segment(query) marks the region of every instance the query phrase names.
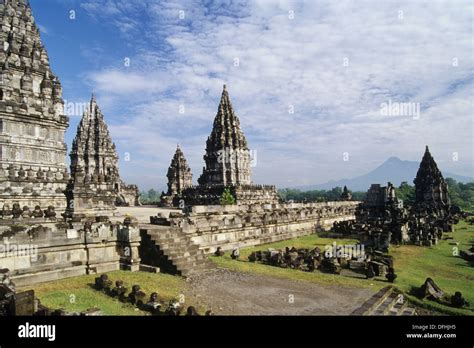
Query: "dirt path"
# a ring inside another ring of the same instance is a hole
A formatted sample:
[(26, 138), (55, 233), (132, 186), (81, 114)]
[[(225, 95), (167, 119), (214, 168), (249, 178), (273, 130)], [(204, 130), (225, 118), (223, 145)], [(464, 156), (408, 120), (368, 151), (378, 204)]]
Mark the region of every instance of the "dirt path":
[(348, 315), (375, 293), (368, 289), (353, 289), (331, 286), (325, 286), (307, 282), (237, 272), (224, 269), (218, 269), (203, 274), (195, 275), (188, 279), (186, 297), (198, 305), (207, 308), (211, 308), (216, 315)]

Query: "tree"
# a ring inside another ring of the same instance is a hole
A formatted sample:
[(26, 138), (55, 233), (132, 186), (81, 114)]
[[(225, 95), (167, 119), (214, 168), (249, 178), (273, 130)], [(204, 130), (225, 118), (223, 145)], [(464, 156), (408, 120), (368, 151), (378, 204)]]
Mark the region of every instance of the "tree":
[(410, 186), (407, 182), (402, 182), (399, 187), (396, 191), (396, 194), (397, 198), (403, 201), (405, 206), (414, 204), (415, 198), (415, 188), (414, 186)]
[(229, 188), (225, 188), (225, 189), (222, 194), (220, 200), (220, 204), (223, 205), (232, 205), (236, 204), (236, 200)]

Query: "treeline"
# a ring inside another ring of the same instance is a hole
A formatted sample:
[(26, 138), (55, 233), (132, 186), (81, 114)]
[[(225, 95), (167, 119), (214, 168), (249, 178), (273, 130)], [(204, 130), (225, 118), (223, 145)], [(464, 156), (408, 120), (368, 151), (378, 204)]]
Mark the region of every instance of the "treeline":
[(151, 189), (147, 191), (142, 191), (140, 194), (140, 200), (142, 204), (155, 204), (159, 202), (160, 200), (161, 193), (153, 189)]
[[(301, 201), (318, 202), (339, 200), (342, 192), (342, 187), (336, 187), (330, 190), (315, 190), (303, 191), (296, 189), (283, 189), (278, 191), (282, 200), (287, 201), (291, 200), (300, 202)], [(468, 211), (474, 211), (474, 183), (469, 183), (465, 184), (456, 182), (453, 178), (447, 178), (448, 187), (451, 203), (458, 206), (462, 209)], [(396, 196), (403, 201), (405, 205), (413, 205), (415, 198), (415, 186), (404, 182), (396, 189)], [(353, 200), (364, 200), (367, 192), (355, 192), (351, 192)]]
[(466, 211), (474, 212), (474, 183), (469, 183), (465, 184), (461, 183), (457, 183), (454, 179), (448, 178), (446, 180), (448, 184), (449, 192), (452, 204), (458, 206), (462, 209)]
[[(452, 205), (457, 205), (462, 209), (466, 211), (474, 211), (474, 183), (468, 183), (466, 184), (458, 182), (451, 178), (446, 178), (446, 182), (448, 183), (448, 190)], [(415, 187), (406, 183), (402, 183), (396, 191), (397, 197), (403, 200), (405, 204), (413, 204), (415, 199)]]
[[(313, 202), (334, 201), (340, 199), (343, 189), (340, 187), (336, 187), (330, 190), (315, 190), (303, 191), (296, 189), (283, 189), (278, 191), (280, 197), (283, 201), (287, 201), (292, 200), (298, 202), (306, 201)], [(352, 200), (363, 200), (366, 194), (365, 192), (352, 192)]]
[[(336, 187), (330, 190), (313, 190), (303, 191), (296, 189), (282, 189), (278, 191), (280, 198), (284, 201), (288, 201), (292, 200), (298, 202), (306, 201), (311, 202), (318, 202), (339, 200), (343, 189), (340, 187)], [(474, 211), (474, 183), (469, 183), (465, 184), (456, 182), (453, 178), (446, 178), (448, 185), (451, 203), (458, 206), (462, 209), (468, 211)], [(405, 205), (410, 205), (414, 203), (415, 195), (415, 190), (414, 186), (404, 182), (396, 190), (397, 197), (403, 201)], [(153, 189), (141, 192), (140, 199), (143, 204), (155, 204), (159, 202), (161, 193)], [(360, 201), (365, 199), (366, 192), (357, 191), (352, 193), (352, 199)]]

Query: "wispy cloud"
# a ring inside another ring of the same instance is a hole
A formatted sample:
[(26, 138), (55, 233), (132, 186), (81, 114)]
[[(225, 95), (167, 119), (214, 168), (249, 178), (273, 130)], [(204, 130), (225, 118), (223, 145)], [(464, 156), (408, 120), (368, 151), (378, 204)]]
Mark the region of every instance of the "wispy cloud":
[[(474, 176), (472, 91), (473, 87), (472, 19), (473, 5), (468, 1), (452, 3), (442, 1), (418, 2), (408, 1), (387, 2), (369, 1), (231, 1), (202, 2), (98, 0), (82, 2), (82, 9), (98, 20), (110, 23), (134, 53), (130, 67), (101, 66), (85, 73), (91, 86), (107, 103), (107, 110), (112, 116), (112, 132), (120, 150), (135, 153), (135, 162), (121, 164), (125, 175), (147, 187), (164, 184), (166, 170), (177, 142), (182, 144), (197, 179), (201, 171), (205, 140), (210, 130), (223, 83), (227, 83), (233, 103), (251, 147), (258, 151), (258, 164), (254, 171), (254, 181), (274, 183), (281, 186), (314, 183), (362, 174), (392, 155), (414, 160), (420, 160), (425, 144), (429, 144), (438, 161), (448, 170)], [(421, 103), (422, 107), (420, 118), (382, 116), (380, 104), (389, 101)], [(156, 176), (143, 179), (139, 173), (152, 162)], [(452, 161), (452, 152), (459, 152), (459, 162)], [(349, 161), (343, 161), (344, 152), (349, 153)]]

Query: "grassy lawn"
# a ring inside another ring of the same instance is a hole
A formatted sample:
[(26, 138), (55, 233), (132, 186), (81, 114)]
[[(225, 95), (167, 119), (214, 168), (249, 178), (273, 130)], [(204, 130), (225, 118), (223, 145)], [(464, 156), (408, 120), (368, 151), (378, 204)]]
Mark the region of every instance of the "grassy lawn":
[(357, 241), (350, 239), (341, 239), (321, 238), (314, 234), (301, 237), (291, 240), (287, 240), (278, 242), (240, 250), (240, 260), (232, 260), (228, 251), (223, 257), (217, 257), (213, 256), (209, 258), (219, 266), (237, 271), (246, 272), (250, 272), (269, 276), (314, 282), (324, 285), (331, 285), (347, 287), (373, 288), (375, 292), (388, 284), (384, 282), (380, 281), (369, 281), (353, 277), (323, 273), (318, 271), (314, 272), (308, 272), (283, 268), (257, 263), (248, 262), (248, 257), (253, 251), (264, 250), (268, 248), (283, 249), (287, 246), (299, 248), (313, 248), (317, 246), (323, 251), (326, 245), (331, 245), (335, 240), (339, 244), (353, 244)]
[[(401, 291), (409, 292), (412, 287), (418, 287), (430, 276), (447, 294), (452, 295), (456, 291), (461, 291), (463, 295), (471, 304), (470, 309), (456, 309), (427, 300), (421, 301), (411, 296), (407, 296), (415, 303), (442, 313), (468, 315), (474, 315), (474, 268), (461, 258), (453, 255), (452, 240), (443, 240), (431, 248), (406, 245), (398, 247), (392, 246), (390, 253), (394, 258), (394, 265), (398, 277), (395, 284)], [(294, 239), (240, 250), (240, 260), (235, 261), (230, 258), (229, 253), (222, 257), (210, 257), (212, 261), (221, 267), (243, 272), (247, 272), (275, 277), (312, 282), (330, 286), (369, 288), (375, 291), (387, 285), (384, 278), (368, 280), (346, 275), (336, 275), (319, 272), (307, 272), (248, 262), (247, 257), (253, 251), (271, 248), (282, 249), (286, 246), (300, 248), (313, 248), (318, 245), (322, 250), (335, 241), (339, 244), (354, 244), (355, 240), (320, 238), (315, 234)], [(32, 287), (43, 304), (54, 309), (63, 308), (69, 311), (82, 311), (92, 307), (99, 307), (105, 315), (146, 315), (130, 304), (125, 304), (90, 287), (98, 275), (87, 275), (35, 285)], [(185, 288), (185, 280), (178, 276), (140, 272), (115, 271), (107, 273), (112, 281), (122, 279), (129, 291), (134, 284), (139, 284), (148, 296), (153, 292), (158, 292), (160, 298), (166, 305), (172, 298), (178, 298)], [(459, 243), (458, 250), (465, 250), (469, 248), (469, 241), (474, 240), (474, 227), (464, 222), (460, 222), (451, 235)], [(203, 308), (197, 308), (201, 312)]]
[[(69, 311), (82, 311), (92, 307), (97, 307), (101, 309), (104, 315), (145, 315), (146, 313), (138, 310), (133, 305), (123, 303), (103, 293), (92, 288), (91, 286), (98, 275), (86, 275), (46, 283), (38, 284), (31, 287), (43, 305), (55, 309), (63, 308)], [(178, 276), (141, 272), (117, 271), (107, 272), (110, 279), (114, 282), (119, 279), (123, 280), (125, 285), (130, 292), (132, 285), (138, 284), (148, 296), (153, 292), (157, 292), (160, 299), (166, 305), (173, 298), (177, 299), (181, 293), (185, 283), (184, 279)]]
[[(453, 255), (453, 249), (454, 245), (450, 245), (451, 240), (442, 240), (435, 246), (429, 248), (406, 245), (398, 247), (392, 247), (390, 252), (393, 256), (395, 269), (398, 277), (394, 283), (398, 288), (406, 292), (410, 291), (412, 287), (418, 287), (422, 285), (427, 277), (431, 277), (445, 292), (451, 295), (456, 291), (461, 291), (463, 295), (471, 305), (471, 309), (456, 309), (427, 300), (420, 301), (412, 296), (408, 296), (412, 301), (424, 307), (448, 314), (474, 315), (474, 268), (469, 266), (468, 262), (459, 257)], [(318, 245), (323, 251), (325, 245), (331, 244), (335, 239), (321, 238), (316, 235), (309, 235), (303, 237), (240, 250), (240, 260), (236, 261), (231, 259), (229, 253), (222, 257), (210, 257), (219, 266), (238, 271), (291, 279), (314, 282), (324, 285), (333, 285), (347, 287), (362, 287), (377, 290), (389, 284), (382, 278), (369, 281), (348, 276), (327, 274), (317, 271), (313, 273), (282, 268), (246, 261), (251, 252), (269, 248), (282, 249), (286, 246), (300, 248), (313, 248)], [(469, 246), (469, 241), (474, 239), (474, 226), (470, 226), (465, 222), (459, 222), (451, 236), (459, 243), (458, 250), (466, 250)], [(337, 239), (337, 244), (353, 244), (355, 240), (343, 239)]]
[[(460, 250), (467, 250), (470, 246), (469, 241), (474, 239), (474, 226), (468, 224), (463, 221), (456, 225), (453, 234), (445, 234), (445, 236), (451, 235), (455, 241), (459, 242), (459, 246), (449, 245), (453, 240), (441, 241), (435, 246), (429, 248), (412, 246), (392, 247), (391, 252), (395, 261), (395, 268), (398, 275), (395, 285), (404, 291), (409, 292), (413, 286), (419, 287), (427, 277), (431, 277), (444, 292), (450, 295), (459, 290), (471, 305), (470, 309), (456, 309), (438, 304), (432, 301), (425, 300), (421, 304), (427, 307), (431, 307), (436, 310), (453, 314), (474, 315), (474, 269), (468, 262), (461, 258), (453, 255), (453, 248), (457, 247)], [(414, 302), (421, 303), (417, 298), (410, 297)]]

